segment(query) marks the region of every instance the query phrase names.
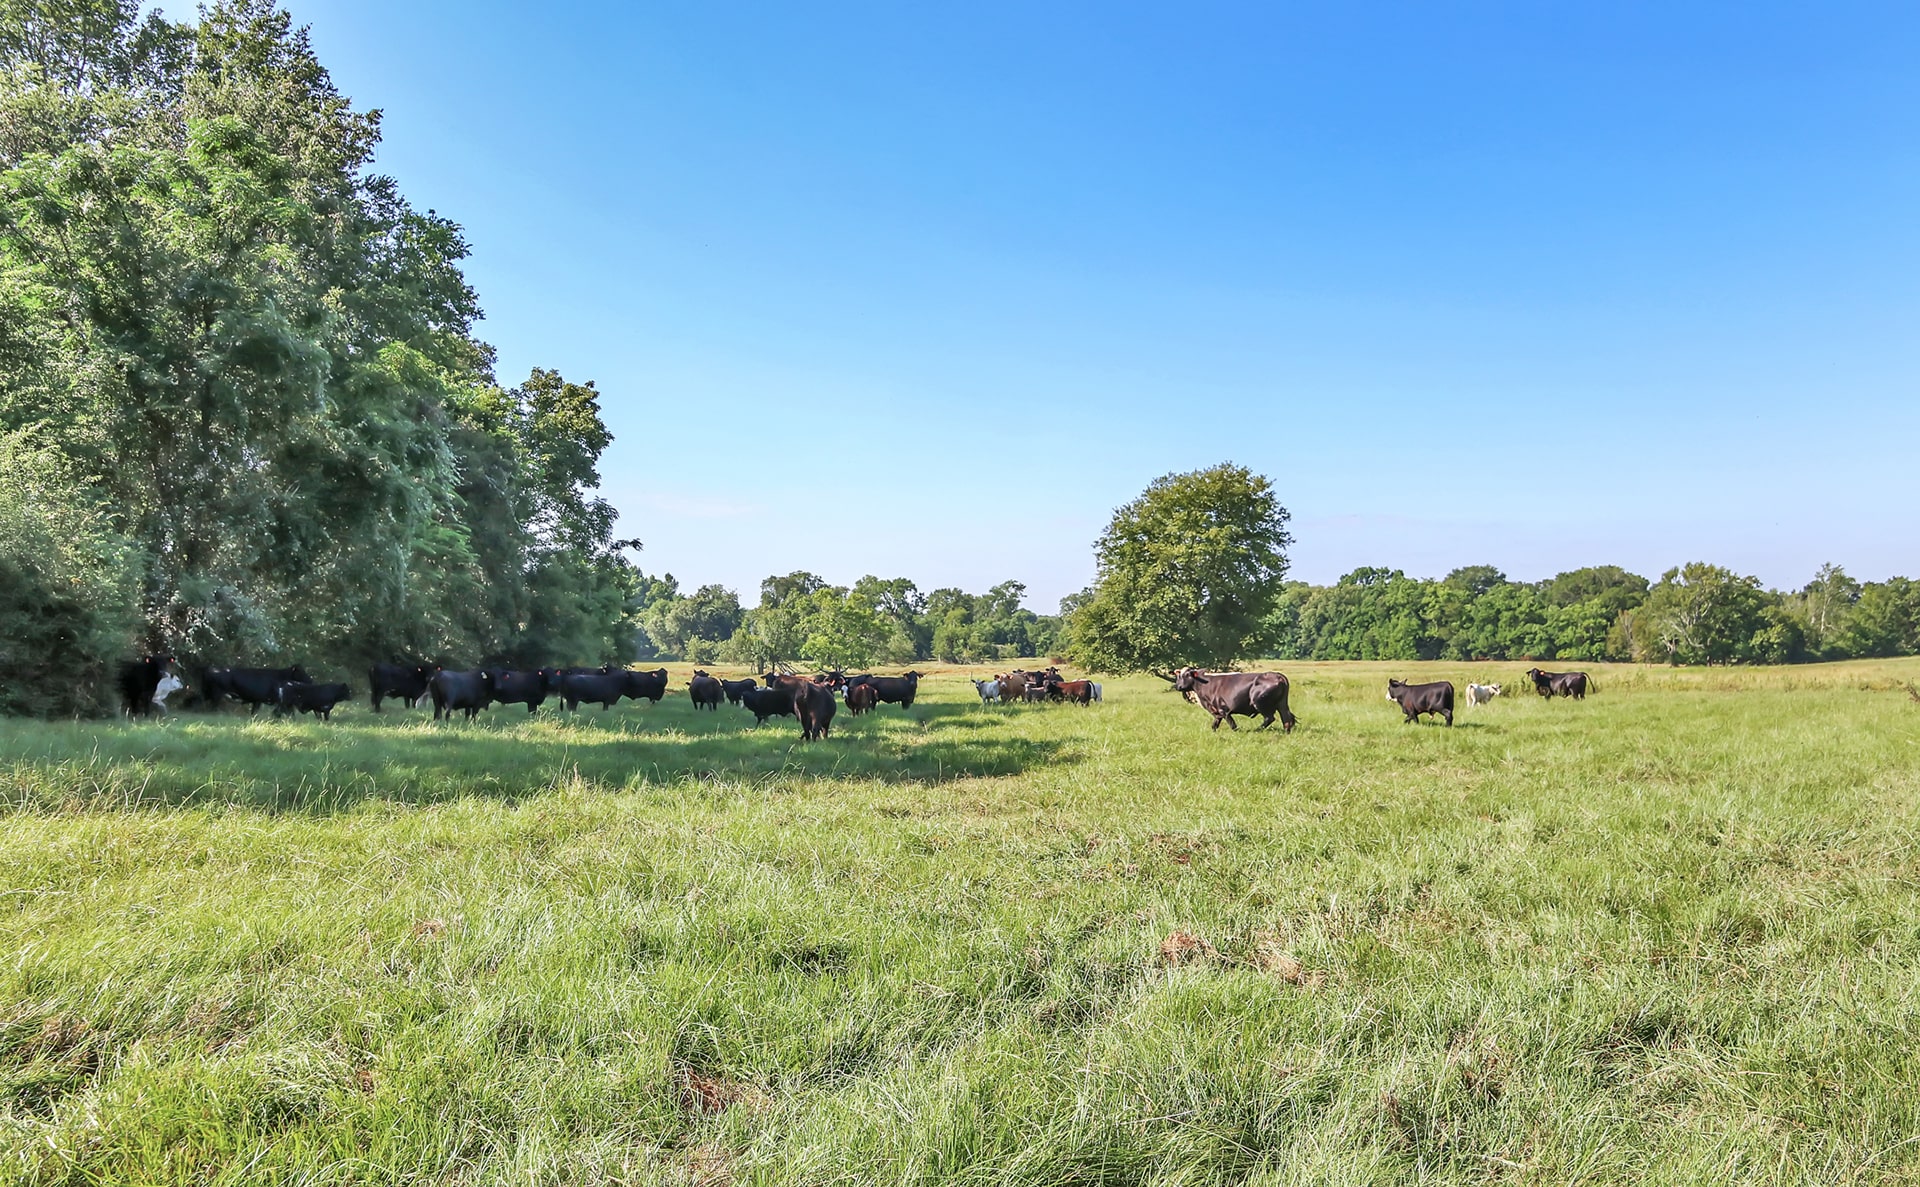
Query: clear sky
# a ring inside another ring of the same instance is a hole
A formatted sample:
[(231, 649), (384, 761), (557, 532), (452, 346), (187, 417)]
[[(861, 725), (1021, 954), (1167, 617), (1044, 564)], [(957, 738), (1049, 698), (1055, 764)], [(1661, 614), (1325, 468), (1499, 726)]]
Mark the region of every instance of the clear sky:
[(1158, 475), (1230, 459), (1269, 475), (1295, 518), (1294, 576), (1323, 583), (1363, 563), (1428, 575), (1479, 562), (1529, 580), (1582, 564), (1618, 563), (1645, 573), (1704, 558), (1795, 588), (1830, 558), (1864, 579), (1920, 570), (1920, 6), (1827, 3), (857, 5), (289, 0), (344, 92), (387, 116), (381, 163), (413, 201), (463, 223), (503, 381), (540, 364), (598, 384), (616, 442), (604, 460), (605, 488), (649, 571), (754, 591), (763, 575), (806, 567), (842, 583), (868, 572), (975, 589), (1015, 577), (1042, 611), (1092, 577), (1091, 544), (1113, 509)]

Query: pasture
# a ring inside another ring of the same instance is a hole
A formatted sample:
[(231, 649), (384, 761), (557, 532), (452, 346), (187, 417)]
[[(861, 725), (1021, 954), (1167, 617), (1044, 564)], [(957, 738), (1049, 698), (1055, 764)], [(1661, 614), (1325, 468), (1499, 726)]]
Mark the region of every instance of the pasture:
[[(1515, 664), (1287, 664), (1298, 730), (1228, 733), (1151, 677), (1107, 681), (1103, 706), (980, 706), (963, 669), (933, 669), (913, 710), (836, 717), (829, 741), (802, 746), (792, 720), (692, 712), (679, 665), (666, 703), (571, 715), (496, 708), (471, 727), (357, 701), (329, 723), (180, 715), (159, 724), (0, 722), (0, 1181), (12, 1183), (1060, 1183), (1911, 1182), (1920, 1178), (1920, 706), (1900, 686), (1920, 679), (1920, 660), (1764, 669), (1593, 668), (1599, 691), (1582, 703), (1531, 696)], [(1440, 725), (1406, 726), (1384, 695), (1387, 676), (1503, 682), (1509, 695)]]

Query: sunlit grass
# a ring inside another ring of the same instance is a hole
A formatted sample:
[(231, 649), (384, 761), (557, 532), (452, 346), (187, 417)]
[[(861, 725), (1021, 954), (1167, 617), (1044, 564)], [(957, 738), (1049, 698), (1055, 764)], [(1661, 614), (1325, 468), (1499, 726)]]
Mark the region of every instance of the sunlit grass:
[(602, 715), (496, 710), (474, 727), (345, 709), (333, 724), (182, 716), (158, 725), (0, 723), (0, 1104), (0, 1179), (27, 1182), (872, 1182), (1901, 1181), (1920, 1175), (1920, 867), (1913, 820), (1920, 803), (1920, 660), (1767, 670), (1594, 668), (1600, 691), (1582, 704), (1517, 695), (1459, 713), (1456, 728), (1402, 725), (1385, 677), (1496, 680), (1519, 692), (1519, 665), (1289, 664), (1298, 731), (1228, 734), (1151, 678), (1109, 682), (1104, 706), (980, 706), (958, 670), (936, 671), (914, 711), (837, 717), (831, 740), (804, 746), (792, 721), (694, 713), (683, 697)]

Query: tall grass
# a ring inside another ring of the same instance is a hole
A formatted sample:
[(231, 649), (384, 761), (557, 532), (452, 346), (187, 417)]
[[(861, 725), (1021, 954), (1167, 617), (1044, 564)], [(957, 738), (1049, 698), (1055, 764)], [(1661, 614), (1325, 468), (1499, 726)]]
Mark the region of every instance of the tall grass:
[(1517, 665), (1290, 664), (1299, 730), (1228, 733), (1152, 679), (1108, 681), (1104, 706), (979, 706), (960, 669), (935, 672), (914, 709), (838, 718), (830, 741), (802, 746), (792, 722), (694, 713), (685, 700), (572, 716), (498, 709), (473, 727), (343, 710), (332, 724), (183, 716), (157, 725), (4, 723), (0, 730), (0, 1180), (28, 1183), (697, 1183), (1884, 1182), (1920, 1178), (1920, 855), (1920, 708), (1900, 687), (1920, 677), (1913, 660), (1768, 670), (1593, 669), (1601, 691), (1582, 703), (1515, 695), (1459, 714), (1457, 727), (1405, 726), (1384, 696), (1386, 675), (1521, 683)]

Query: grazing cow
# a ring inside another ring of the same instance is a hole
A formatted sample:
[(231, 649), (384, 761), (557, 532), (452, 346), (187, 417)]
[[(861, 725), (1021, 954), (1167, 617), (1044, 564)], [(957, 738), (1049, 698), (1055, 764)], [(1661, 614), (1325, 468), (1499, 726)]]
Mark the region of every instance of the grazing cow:
[(1499, 684), (1485, 685), (1474, 683), (1469, 683), (1466, 688), (1466, 705), (1470, 707), (1488, 703), (1502, 692)]
[(696, 671), (688, 684), (689, 696), (695, 709), (705, 707), (712, 711), (717, 711), (719, 705), (725, 698), (725, 692), (721, 681), (702, 671)]
[(324, 720), (330, 720), (331, 711), (336, 705), (350, 697), (350, 687), (344, 683), (286, 683), (278, 688), (274, 716), (279, 717), (291, 712), (310, 712)]
[(911, 671), (900, 677), (886, 677), (868, 676), (849, 680), (849, 688), (856, 682), (864, 683), (874, 688), (878, 703), (898, 703), (904, 709), (911, 708), (917, 693), (917, 683), (922, 675), (916, 671)]
[(407, 708), (414, 708), (426, 694), (433, 674), (439, 670), (438, 666), (420, 665), (374, 664), (369, 669), (370, 702), (373, 712), (380, 712), (383, 699), (393, 697), (403, 699)]
[(162, 655), (149, 655), (123, 665), (118, 682), (125, 713), (130, 717), (139, 717), (153, 712), (156, 705), (164, 709), (162, 701), (156, 699), (156, 691), (165, 678), (172, 674), (174, 657)]
[[(801, 725), (803, 741), (822, 740), (828, 736), (832, 719), (836, 710), (836, 701), (832, 689), (827, 685), (809, 682), (804, 682), (793, 689), (794, 713)], [(849, 689), (848, 695), (850, 703), (857, 690)], [(871, 688), (862, 684), (861, 689)]]
[(169, 672), (162, 676), (153, 693), (150, 703), (155, 711), (164, 713), (166, 708), (165, 704), (166, 698), (174, 692), (182, 691), (187, 687), (177, 674)]
[(732, 681), (723, 679), (720, 681), (724, 693), (729, 703), (738, 705), (744, 692), (757, 687), (757, 681), (751, 677), (740, 680)]
[(1062, 680), (1050, 685), (1056, 697), (1083, 706), (1090, 704), (1093, 698), (1093, 683), (1085, 680), (1069, 681)]
[(974, 685), (982, 703), (1000, 701), (1001, 689), (998, 680), (988, 681), (977, 681), (970, 681)]
[(277, 703), (279, 685), (290, 683), (310, 683), (310, 677), (302, 666), (285, 668), (217, 668), (208, 670), (203, 681), (202, 695), (209, 708), (218, 708), (227, 696), (248, 703), (251, 713), (256, 713), (260, 705)]
[(1101, 684), (1097, 682), (1092, 682), (1091, 687), (1092, 693), (1091, 698), (1094, 703), (1101, 703), (1103, 700), (1103, 689)]
[(869, 684), (863, 683), (848, 687), (846, 694), (846, 704), (851, 715), (857, 716), (877, 706), (877, 691)]
[(1211, 729), (1215, 732), (1223, 721), (1237, 732), (1236, 716), (1263, 717), (1262, 731), (1269, 728), (1277, 716), (1283, 724), (1283, 732), (1290, 733), (1297, 720), (1288, 707), (1289, 681), (1284, 675), (1276, 672), (1210, 674), (1199, 668), (1181, 668), (1169, 679), (1175, 689), (1208, 712), (1213, 718)]
[(499, 704), (522, 703), (526, 705), (529, 717), (533, 715), (548, 696), (559, 692), (561, 677), (556, 669), (540, 669), (531, 671), (494, 669), (492, 673), (491, 701)]
[(1588, 691), (1597, 691), (1597, 687), (1585, 672), (1551, 673), (1533, 667), (1525, 673), (1532, 681), (1537, 692), (1545, 699), (1559, 695), (1583, 700)]
[(470, 721), (490, 703), (493, 686), (493, 673), (487, 669), (468, 671), (437, 671), (429, 684), (429, 693), (434, 706), (434, 719), (439, 720), (444, 716), (450, 721), (455, 710), (464, 711), (466, 720)]
[(756, 716), (756, 727), (773, 716), (795, 716), (795, 691), (803, 681), (793, 685), (775, 685), (747, 690), (742, 694), (741, 705)]
[(1405, 715), (1403, 724), (1413, 724), (1422, 714), (1432, 714), (1444, 717), (1447, 727), (1453, 725), (1454, 687), (1451, 682), (1445, 681), (1417, 684), (1410, 684), (1390, 678), (1387, 699), (1398, 703)]

